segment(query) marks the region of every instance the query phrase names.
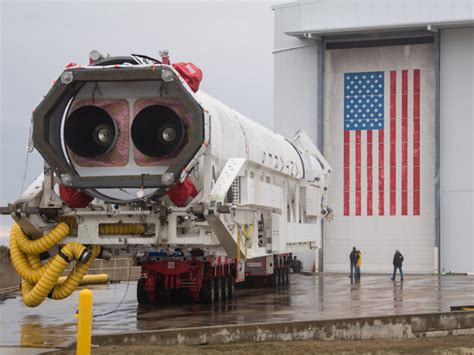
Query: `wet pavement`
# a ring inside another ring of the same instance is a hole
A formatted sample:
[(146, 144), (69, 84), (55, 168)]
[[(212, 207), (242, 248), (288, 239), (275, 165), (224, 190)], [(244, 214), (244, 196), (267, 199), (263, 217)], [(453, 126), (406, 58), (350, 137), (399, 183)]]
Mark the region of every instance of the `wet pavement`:
[[(441, 277), (428, 275), (407, 276), (404, 282), (391, 282), (388, 275), (364, 275), (360, 282), (354, 282), (343, 274), (308, 275), (291, 274), (291, 285), (277, 290), (267, 288), (237, 289), (237, 299), (212, 306), (196, 304), (157, 305), (138, 306), (136, 299), (136, 282), (91, 286), (94, 296), (94, 334), (114, 333), (124, 331), (149, 330), (226, 324), (237, 324), (261, 322), (276, 322), (361, 317), (383, 315), (424, 313), (450, 311), (451, 306), (474, 304), (474, 276), (445, 276)], [(59, 301), (47, 300), (37, 308), (28, 308), (22, 304), (20, 296), (0, 302), (0, 347), (11, 346), (54, 347), (75, 338), (75, 315), (78, 293), (76, 292), (66, 300)], [(122, 303), (117, 311), (113, 312), (117, 307), (123, 298)]]

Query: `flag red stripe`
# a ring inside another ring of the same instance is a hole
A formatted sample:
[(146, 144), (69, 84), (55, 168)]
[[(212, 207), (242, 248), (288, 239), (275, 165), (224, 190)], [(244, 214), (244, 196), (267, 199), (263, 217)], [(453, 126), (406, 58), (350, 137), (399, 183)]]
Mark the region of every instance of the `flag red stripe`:
[(384, 215), (384, 129), (378, 131), (378, 160), (379, 164), (378, 168), (379, 196), (379, 215), (382, 216)]
[(402, 159), (401, 182), (401, 203), (402, 215), (408, 215), (408, 206), (407, 202), (408, 196), (408, 133), (408, 70), (402, 70), (402, 115), (401, 119), (402, 129)]
[(413, 215), (420, 215), (420, 70), (417, 68), (414, 72), (414, 81), (413, 116), (413, 176)]
[(373, 169), (373, 139), (372, 130), (367, 130), (367, 173), (366, 171), (367, 177), (367, 215), (370, 216), (373, 214), (373, 208), (372, 204), (373, 194), (372, 188), (373, 184), (373, 175), (372, 177)]
[(350, 214), (350, 130), (344, 130), (344, 197), (343, 195), (344, 203), (343, 202), (344, 209), (344, 215), (347, 216)]
[(356, 194), (355, 201), (355, 215), (360, 217), (361, 213), (361, 131), (356, 129), (355, 134), (355, 160), (356, 158), (355, 173)]
[(390, 74), (390, 215), (396, 215), (396, 79), (396, 71), (391, 71)]

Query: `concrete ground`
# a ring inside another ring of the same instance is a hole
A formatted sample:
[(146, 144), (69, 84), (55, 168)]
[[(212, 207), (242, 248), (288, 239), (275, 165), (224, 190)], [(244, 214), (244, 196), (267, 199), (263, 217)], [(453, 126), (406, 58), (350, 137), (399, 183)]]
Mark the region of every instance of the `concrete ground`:
[[(237, 289), (237, 299), (218, 305), (210, 306), (197, 304), (153, 305), (143, 307), (137, 305), (135, 295), (136, 282), (92, 286), (94, 294), (94, 334), (116, 333), (124, 331), (145, 330), (228, 324), (236, 324), (260, 322), (284, 322), (298, 320), (311, 320), (374, 316), (396, 314), (414, 314), (447, 311), (453, 306), (474, 304), (474, 277), (466, 276), (456, 276), (408, 275), (403, 283), (390, 281), (389, 275), (363, 275), (361, 281), (355, 283), (345, 275), (337, 274), (315, 275), (297, 275), (291, 275), (291, 285), (277, 290), (261, 288), (251, 289)], [(78, 294), (76, 291), (70, 298), (60, 301), (47, 300), (37, 308), (28, 308), (21, 303), (20, 297), (0, 301), (0, 346), (21, 346), (54, 347), (75, 338), (75, 314)], [(122, 297), (123, 302), (115, 313)]]

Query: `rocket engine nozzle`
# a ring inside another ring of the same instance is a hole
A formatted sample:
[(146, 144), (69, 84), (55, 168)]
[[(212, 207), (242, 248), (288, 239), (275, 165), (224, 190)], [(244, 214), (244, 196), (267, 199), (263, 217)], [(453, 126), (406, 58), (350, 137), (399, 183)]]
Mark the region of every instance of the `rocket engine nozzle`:
[(118, 131), (115, 122), (106, 111), (101, 108), (94, 106), (83, 106), (74, 111), (66, 120), (64, 131), (65, 144), (77, 155), (86, 158), (96, 158), (106, 153), (112, 149), (116, 141), (118, 135)]
[(145, 108), (139, 112), (133, 121), (131, 131), (132, 140), (137, 149), (146, 156), (157, 158), (168, 157), (176, 153), (183, 142), (185, 137), (185, 130), (182, 121), (175, 111), (166, 106), (158, 105), (153, 105)]

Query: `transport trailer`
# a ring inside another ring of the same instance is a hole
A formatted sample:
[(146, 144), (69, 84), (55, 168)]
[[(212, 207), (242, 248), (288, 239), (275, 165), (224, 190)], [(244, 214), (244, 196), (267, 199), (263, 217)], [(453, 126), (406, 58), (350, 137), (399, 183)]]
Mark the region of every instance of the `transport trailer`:
[(289, 274), (292, 262), (292, 253), (283, 253), (261, 257), (249, 260), (246, 263), (245, 275), (246, 283), (251, 286), (265, 286), (276, 287), (288, 285), (290, 281)]
[(167, 303), (178, 298), (187, 298), (195, 302), (199, 302), (208, 304), (217, 303), (233, 298), (235, 294), (235, 283), (245, 281), (238, 277), (236, 260), (225, 256), (217, 256), (185, 255), (178, 249), (173, 255), (169, 255), (165, 252), (152, 251), (139, 254), (135, 257), (135, 263), (140, 266), (142, 275), (137, 284), (137, 299), (140, 304), (149, 303)]
[(246, 261), (245, 266), (245, 272), (240, 272), (237, 260), (225, 256), (203, 255), (199, 252), (193, 252), (189, 255), (185, 255), (177, 248), (173, 255), (160, 251), (150, 251), (138, 254), (135, 258), (136, 265), (141, 266), (142, 277), (137, 282), (137, 300), (139, 304), (154, 303), (168, 303), (172, 300), (185, 299), (206, 304), (211, 304), (233, 299), (235, 295), (235, 287), (236, 283), (277, 287), (289, 284), (289, 273), (292, 257), (290, 253), (262, 257)]

